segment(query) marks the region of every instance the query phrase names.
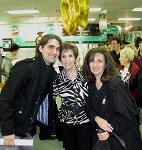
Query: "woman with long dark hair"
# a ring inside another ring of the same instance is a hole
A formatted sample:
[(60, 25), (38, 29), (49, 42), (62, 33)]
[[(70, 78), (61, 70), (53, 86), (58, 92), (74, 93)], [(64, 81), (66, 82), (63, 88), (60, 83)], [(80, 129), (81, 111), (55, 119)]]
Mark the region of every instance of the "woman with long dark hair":
[(135, 150), (137, 146), (137, 150), (141, 150), (142, 148), (141, 138), (137, 122), (135, 118), (136, 109), (134, 103), (132, 103), (132, 97), (128, 89), (123, 82), (119, 77), (119, 73), (109, 53), (105, 49), (101, 48), (93, 48), (86, 55), (83, 67), (83, 72), (84, 76), (88, 83), (89, 96), (87, 101), (88, 105), (88, 113), (90, 120), (96, 124), (96, 129), (101, 129), (105, 131), (102, 133), (94, 133), (94, 144), (96, 143), (97, 139), (101, 141), (108, 140), (111, 150), (123, 150), (123, 148), (119, 141), (110, 132), (116, 133), (126, 144), (127, 150)]

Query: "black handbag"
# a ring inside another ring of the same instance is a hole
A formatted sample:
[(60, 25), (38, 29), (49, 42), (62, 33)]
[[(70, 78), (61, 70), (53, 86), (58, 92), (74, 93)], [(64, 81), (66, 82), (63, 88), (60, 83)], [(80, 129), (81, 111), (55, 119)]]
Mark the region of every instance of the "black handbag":
[[(109, 144), (108, 140), (104, 140), (106, 141), (98, 141), (93, 148), (93, 150), (111, 150), (110, 144)], [(116, 133), (112, 132), (109, 134), (112, 134), (120, 143), (124, 150), (127, 150), (126, 144), (124, 140), (119, 137)], [(101, 133), (105, 131), (101, 129), (97, 129), (98, 132)]]
[(108, 140), (104, 140), (106, 141), (98, 141), (93, 148), (93, 150), (111, 150)]

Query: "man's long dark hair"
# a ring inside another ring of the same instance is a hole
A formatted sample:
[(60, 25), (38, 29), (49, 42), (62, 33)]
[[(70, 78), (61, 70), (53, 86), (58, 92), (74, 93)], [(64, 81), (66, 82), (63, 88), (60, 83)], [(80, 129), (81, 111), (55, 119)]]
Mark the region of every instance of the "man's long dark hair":
[(62, 46), (62, 42), (61, 38), (57, 35), (53, 34), (47, 34), (43, 36), (38, 44), (37, 43), (36, 50), (36, 55), (34, 56), (38, 56), (42, 54), (41, 53), (39, 50), (39, 47), (42, 46), (42, 48), (47, 44), (50, 39), (57, 39), (55, 40), (59, 41), (61, 48)]

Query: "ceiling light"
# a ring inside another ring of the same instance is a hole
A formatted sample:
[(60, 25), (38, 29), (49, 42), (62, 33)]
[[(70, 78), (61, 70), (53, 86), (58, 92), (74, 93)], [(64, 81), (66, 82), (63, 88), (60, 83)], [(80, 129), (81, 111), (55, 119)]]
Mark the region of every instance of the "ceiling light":
[(135, 8), (133, 9), (131, 10), (133, 11), (142, 11), (142, 8)]
[(101, 11), (101, 8), (91, 8), (90, 7), (89, 12), (97, 12)]
[(12, 14), (33, 14), (40, 13), (38, 10), (34, 9), (32, 10), (17, 10), (7, 11), (7, 13)]
[(142, 19), (140, 18), (118, 18), (118, 20), (125, 21), (137, 21)]

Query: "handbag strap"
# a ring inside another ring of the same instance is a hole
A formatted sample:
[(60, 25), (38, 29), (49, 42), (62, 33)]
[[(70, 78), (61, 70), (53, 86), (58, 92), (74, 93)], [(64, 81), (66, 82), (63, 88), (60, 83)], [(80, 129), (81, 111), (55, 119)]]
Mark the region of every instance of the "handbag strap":
[(127, 150), (126, 144), (124, 140), (117, 135), (116, 133), (112, 132), (111, 133), (120, 143), (125, 150)]
[[(125, 150), (127, 150), (126, 144), (124, 140), (117, 135), (117, 134), (113, 132), (108, 132), (111, 134), (117, 139)], [(97, 132), (101, 133), (106, 132), (102, 129), (96, 129)]]

